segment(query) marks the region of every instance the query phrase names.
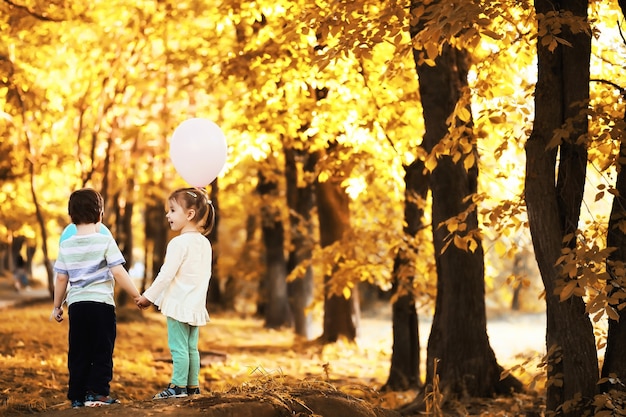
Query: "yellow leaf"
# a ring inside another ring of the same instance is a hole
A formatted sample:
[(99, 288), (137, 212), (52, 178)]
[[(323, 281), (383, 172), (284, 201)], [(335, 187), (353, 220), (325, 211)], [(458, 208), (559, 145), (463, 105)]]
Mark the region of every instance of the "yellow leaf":
[(471, 118), (471, 114), (469, 110), (467, 108), (463, 107), (458, 110), (457, 115), (460, 120), (464, 122), (469, 122)]
[(467, 250), (467, 246), (465, 241), (461, 236), (457, 235), (455, 235), (454, 238), (454, 243), (456, 247), (463, 250)]
[(502, 257), (506, 254), (507, 250), (506, 246), (502, 241), (498, 240), (495, 243), (494, 247), (497, 255), (500, 257)]
[(447, 230), (451, 233), (457, 231), (459, 225), (457, 220), (455, 219), (450, 219), (446, 224), (446, 226)]
[(465, 170), (469, 170), (470, 169), (474, 166), (475, 162), (475, 158), (473, 153), (468, 153), (470, 154), (467, 154), (463, 161)]
[(557, 42), (562, 44), (568, 47), (572, 47), (572, 44), (564, 38), (558, 37), (555, 36), (554, 39), (555, 39), (555, 43)]
[(553, 39), (550, 43), (548, 48), (550, 52), (555, 52), (553, 51), (557, 48), (558, 44), (556, 39)]
[(438, 44), (434, 42), (430, 42), (425, 46), (426, 48), (426, 52), (429, 59), (434, 60), (435, 60), (439, 53), (438, 46)]
[(573, 278), (577, 275), (578, 270), (576, 265), (573, 261), (563, 265), (563, 273), (568, 275), (568, 277)]
[(602, 311), (593, 315), (593, 322), (597, 323), (603, 317), (603, 313)]
[(435, 156), (432, 154), (428, 156), (425, 162), (425, 167), (428, 171), (432, 172), (435, 168), (437, 164), (437, 160)]
[(351, 295), (351, 289), (347, 287), (344, 287), (342, 292), (345, 299), (349, 299)]
[(562, 301), (566, 300), (571, 297), (578, 283), (574, 280), (570, 280), (560, 293), (560, 301)]
[(609, 318), (616, 321), (619, 321), (619, 315), (616, 310), (612, 307), (611, 306), (607, 306), (606, 311)]
[(486, 29), (488, 30), (483, 30), (483, 34), (490, 37), (495, 40), (499, 40), (503, 37), (499, 34), (491, 30)]

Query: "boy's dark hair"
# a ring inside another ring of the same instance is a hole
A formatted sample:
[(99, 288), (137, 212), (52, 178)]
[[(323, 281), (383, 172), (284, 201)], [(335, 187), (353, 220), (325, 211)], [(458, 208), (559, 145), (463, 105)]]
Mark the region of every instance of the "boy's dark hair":
[(89, 188), (85, 188), (74, 191), (70, 196), (68, 204), (68, 210), (72, 223), (77, 225), (95, 223), (101, 221), (101, 215), (103, 214), (104, 204), (104, 200), (100, 193), (93, 189)]

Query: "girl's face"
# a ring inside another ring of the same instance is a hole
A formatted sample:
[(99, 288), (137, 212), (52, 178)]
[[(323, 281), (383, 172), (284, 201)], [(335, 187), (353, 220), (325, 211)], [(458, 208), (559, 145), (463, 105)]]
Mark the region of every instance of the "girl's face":
[(190, 224), (189, 220), (192, 216), (191, 210), (185, 209), (175, 200), (169, 200), (169, 210), (166, 214), (166, 217), (170, 225), (170, 228), (174, 231), (179, 231)]

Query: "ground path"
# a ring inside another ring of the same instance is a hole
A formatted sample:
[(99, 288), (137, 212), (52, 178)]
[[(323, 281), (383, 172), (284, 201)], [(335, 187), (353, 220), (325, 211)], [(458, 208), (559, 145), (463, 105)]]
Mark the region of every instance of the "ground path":
[[(205, 333), (209, 341), (205, 346), (228, 353), (228, 361), (204, 368), (204, 381), (220, 381), (225, 376), (243, 376), (250, 380), (250, 365), (255, 365), (262, 374), (268, 374), (271, 385), (256, 387), (257, 391), (246, 391), (248, 383), (236, 383), (234, 393), (218, 388), (199, 397), (165, 402), (147, 400), (155, 389), (154, 380), (142, 381), (141, 392), (122, 398), (122, 404), (109, 407), (70, 410), (63, 394), (62, 374), (64, 366), (63, 347), (50, 345), (40, 332), (56, 332), (56, 339), (63, 339), (66, 328), (47, 323), (48, 306), (53, 307), (45, 284), (39, 283), (27, 291), (15, 292), (10, 277), (0, 277), (0, 306), (7, 321), (33, 322), (24, 315), (33, 310), (39, 311), (46, 324), (24, 344), (12, 335), (15, 330), (5, 331), (5, 373), (19, 379), (4, 381), (3, 385), (14, 388), (5, 392), (7, 404), (20, 398), (11, 396), (17, 383), (21, 383), (26, 375), (32, 374), (34, 384), (44, 384), (44, 394), (53, 389), (59, 391), (53, 401), (47, 400), (43, 406), (33, 403), (32, 407), (47, 417), (101, 417), (115, 415), (139, 417), (160, 416), (194, 417), (237, 416), (270, 417), (284, 415), (285, 410), (308, 416), (302, 409), (328, 410), (320, 416), (389, 417), (395, 414), (372, 405), (382, 403), (377, 401), (364, 402), (337, 390), (347, 382), (358, 381), (371, 389), (372, 396), (379, 397), (376, 389), (384, 383), (388, 372), (392, 335), (390, 310), (387, 303), (381, 303), (363, 314), (358, 348), (342, 345), (321, 351), (315, 348), (292, 350), (293, 336), (289, 331), (274, 332), (263, 329), (262, 320), (242, 317), (238, 321), (216, 314), (212, 323)], [(518, 355), (540, 359), (543, 354), (545, 339), (545, 318), (543, 314), (496, 314), (491, 311), (488, 322), (490, 342), (500, 364), (507, 369), (523, 361)], [(124, 371), (117, 378), (128, 377), (115, 388), (131, 387), (134, 366), (147, 366), (136, 371), (143, 376), (169, 372), (168, 366), (149, 361), (167, 354), (166, 350), (153, 348), (163, 337), (157, 337), (162, 330), (158, 312), (152, 315), (137, 312), (145, 321), (137, 322), (146, 336), (147, 348), (127, 347), (133, 341), (129, 333), (130, 325), (124, 317), (128, 312), (121, 309), (119, 363), (124, 363)], [(28, 362), (30, 356), (20, 354), (23, 349), (37, 347), (45, 352), (47, 364), (57, 363), (56, 377), (50, 379), (51, 372), (36, 362)], [(420, 341), (424, 360), (431, 321), (427, 314), (420, 313)], [(300, 384), (312, 380), (325, 382), (323, 365), (327, 360), (331, 365), (331, 375), (345, 378), (331, 381), (333, 386), (313, 386)], [(288, 384), (273, 384), (283, 379), (273, 376), (275, 368), (299, 379)], [(4, 409), (0, 394), (0, 413), (30, 409), (32, 405)], [(356, 368), (350, 361), (356, 357), (362, 360)], [(14, 307), (31, 303), (27, 309), (20, 311)], [(414, 398), (414, 393), (400, 393), (406, 399)], [(138, 352), (129, 359), (122, 355), (128, 352)], [(362, 393), (347, 392), (359, 398)], [(321, 329), (316, 327), (315, 334), (321, 333)], [(345, 375), (353, 379), (346, 381)]]
[(34, 285), (27, 289), (17, 292), (13, 284), (12, 276), (6, 276), (4, 277), (0, 276), (0, 309), (11, 307), (17, 305), (40, 301), (47, 299), (51, 299), (49, 291), (41, 282), (37, 281), (33, 283)]
[[(520, 355), (544, 354), (545, 350), (545, 312), (529, 313), (506, 312), (501, 314), (491, 312), (488, 320), (487, 327), (491, 345), (499, 361), (503, 362), (506, 367), (507, 362), (514, 361)], [(40, 281), (36, 281), (30, 289), (17, 292), (13, 286), (12, 277), (0, 277), (0, 309), (51, 299), (47, 287)], [(365, 315), (363, 323), (369, 338), (374, 343), (391, 340), (392, 334), (389, 314), (380, 314), (376, 312), (374, 316)], [(420, 342), (423, 349), (427, 346), (428, 337), (430, 330), (431, 318), (421, 313), (420, 318)], [(321, 328), (316, 330), (321, 333)], [(423, 355), (425, 359), (425, 350)]]

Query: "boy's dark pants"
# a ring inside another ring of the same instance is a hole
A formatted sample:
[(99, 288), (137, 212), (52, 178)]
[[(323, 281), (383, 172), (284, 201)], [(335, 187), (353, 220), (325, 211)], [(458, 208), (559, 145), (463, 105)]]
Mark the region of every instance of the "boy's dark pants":
[(105, 303), (84, 301), (74, 303), (68, 308), (69, 322), (69, 345), (68, 358), (69, 382), (68, 399), (84, 401), (87, 392), (108, 396), (110, 392), (110, 383), (113, 371), (113, 353), (116, 335), (116, 322), (115, 307)]

